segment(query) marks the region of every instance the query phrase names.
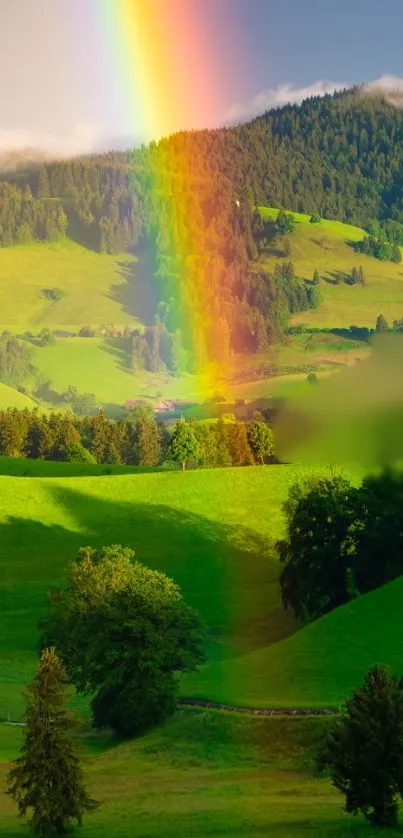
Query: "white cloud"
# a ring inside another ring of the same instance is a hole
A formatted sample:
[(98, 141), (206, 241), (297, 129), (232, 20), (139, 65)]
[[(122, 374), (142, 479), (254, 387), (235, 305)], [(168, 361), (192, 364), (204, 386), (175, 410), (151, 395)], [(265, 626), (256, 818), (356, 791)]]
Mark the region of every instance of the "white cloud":
[(229, 108), (225, 116), (226, 123), (245, 120), (261, 114), (270, 109), (290, 103), (299, 103), (305, 99), (314, 96), (322, 96), (326, 93), (331, 93), (349, 86), (348, 83), (318, 80), (311, 85), (304, 87), (298, 87), (293, 84), (281, 84), (274, 88), (268, 88), (256, 94), (252, 99), (245, 103), (238, 103)]
[(102, 134), (97, 126), (87, 123), (79, 123), (74, 128), (71, 133), (62, 137), (49, 133), (43, 133), (22, 129), (10, 129), (0, 127), (0, 151), (35, 149), (43, 151), (56, 157), (68, 157), (76, 155), (89, 153), (102, 141)]
[(403, 78), (394, 75), (384, 74), (378, 79), (364, 85), (362, 89), (363, 93), (375, 95), (382, 94), (390, 103), (396, 107), (403, 108)]

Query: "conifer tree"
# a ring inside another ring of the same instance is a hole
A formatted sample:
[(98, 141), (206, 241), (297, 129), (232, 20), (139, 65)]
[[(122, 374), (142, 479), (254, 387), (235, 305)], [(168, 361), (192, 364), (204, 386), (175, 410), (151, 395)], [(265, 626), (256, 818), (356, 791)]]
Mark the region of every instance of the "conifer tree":
[(140, 410), (137, 417), (136, 426), (136, 438), (137, 460), (139, 465), (152, 467), (158, 465), (161, 461), (161, 431), (153, 416), (148, 416), (145, 410)]
[(239, 422), (231, 425), (228, 432), (229, 434), (229, 445), (233, 466), (244, 466), (253, 464), (253, 455), (249, 443), (245, 423)]
[(356, 814), (360, 812), (376, 826), (395, 826), (397, 821), (398, 799), (403, 797), (403, 680), (391, 674), (387, 667), (375, 665), (367, 672), (363, 686), (355, 690), (335, 728), (331, 733), (318, 759), (319, 767), (329, 767), (334, 786), (345, 795), (347, 812)]
[(376, 330), (377, 332), (382, 331), (387, 331), (389, 328), (388, 322), (383, 314), (379, 314), (377, 318), (376, 325)]
[(320, 281), (319, 274), (317, 269), (315, 269), (313, 275), (313, 284), (315, 285), (319, 285)]
[(30, 827), (35, 835), (61, 836), (66, 834), (73, 819), (81, 825), (84, 813), (96, 807), (96, 803), (89, 796), (84, 786), (83, 775), (72, 736), (76, 722), (65, 709), (67, 680), (66, 671), (53, 649), (44, 649), (36, 675), (28, 690), (28, 703), (26, 715), (26, 728), (20, 756), (15, 762), (8, 775), (8, 792), (17, 803), (20, 816), (32, 812)]

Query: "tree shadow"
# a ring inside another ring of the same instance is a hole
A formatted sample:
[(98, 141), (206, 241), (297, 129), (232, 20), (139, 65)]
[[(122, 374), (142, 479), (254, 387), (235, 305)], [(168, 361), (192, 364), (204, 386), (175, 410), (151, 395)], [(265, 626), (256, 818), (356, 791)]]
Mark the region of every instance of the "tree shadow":
[(137, 261), (117, 261), (118, 272), (123, 282), (111, 286), (108, 298), (120, 304), (125, 312), (145, 324), (151, 324), (157, 311), (158, 304), (164, 297), (160, 281), (155, 274), (155, 258), (151, 249), (144, 247), (137, 250)]
[(340, 282), (346, 282), (349, 276), (348, 272), (338, 271), (326, 271), (323, 277), (324, 281), (332, 285), (337, 285), (342, 283)]
[(94, 252), (99, 253), (99, 232), (94, 224), (87, 226), (81, 222), (73, 206), (64, 201), (63, 207), (68, 220), (67, 231), (68, 237), (83, 247)]
[(130, 363), (131, 358), (127, 348), (127, 343), (124, 338), (119, 338), (105, 337), (102, 344), (102, 350), (115, 358), (116, 365), (119, 369), (127, 373), (131, 374)]

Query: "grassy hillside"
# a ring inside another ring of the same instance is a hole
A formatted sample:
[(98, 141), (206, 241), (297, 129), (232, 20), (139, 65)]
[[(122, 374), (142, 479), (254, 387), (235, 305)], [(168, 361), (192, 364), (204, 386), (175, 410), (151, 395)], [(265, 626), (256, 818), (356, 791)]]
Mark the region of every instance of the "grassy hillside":
[(396, 580), (339, 608), (280, 642), (229, 661), (214, 663), (196, 676), (187, 676), (183, 689), (215, 701), (228, 702), (236, 695), (237, 703), (255, 707), (337, 707), (362, 679), (366, 670), (375, 663), (388, 664), (397, 674), (402, 671), (403, 627), (400, 614), (403, 591), (403, 576)]
[[(370, 256), (356, 253), (353, 247), (354, 242), (361, 240), (365, 234), (364, 230), (336, 221), (323, 221), (318, 224), (309, 224), (309, 216), (292, 212), (296, 220), (296, 231), (290, 236), (291, 256), (297, 275), (310, 279), (317, 268), (321, 279), (320, 288), (325, 298), (317, 310), (300, 313), (294, 316), (293, 322), (312, 327), (344, 328), (354, 324), (374, 328), (378, 313), (383, 313), (390, 322), (403, 316), (403, 265), (380, 261)], [(367, 282), (364, 287), (345, 284), (335, 286), (334, 279), (336, 273), (348, 275), (351, 271), (352, 266), (362, 264)], [(265, 256), (264, 263), (267, 268), (273, 268), (278, 259), (274, 252)], [(268, 208), (259, 208), (264, 217), (275, 218), (279, 210)]]
[[(341, 810), (342, 798), (332, 787), (328, 779), (318, 778), (313, 771), (313, 760), (317, 746), (332, 722), (327, 719), (261, 719), (233, 716), (212, 711), (187, 710), (179, 712), (168, 724), (135, 741), (118, 744), (106, 736), (86, 736), (82, 739), (85, 774), (91, 793), (102, 804), (97, 811), (85, 818), (80, 834), (85, 838), (101, 838), (112, 835), (116, 838), (214, 838), (261, 838), (269, 834), (285, 838), (362, 838), (373, 838), (379, 833), (360, 818), (345, 815)], [(12, 802), (4, 793), (0, 798), (0, 830), (6, 835), (15, 838), (24, 834), (26, 828), (19, 820)], [(7, 760), (17, 755), (20, 731), (1, 725), (0, 730), (0, 783), (3, 788)], [(395, 830), (383, 830), (385, 838), (396, 834)]]
[[(292, 616), (284, 613), (279, 600), (278, 562), (273, 545), (282, 532), (281, 504), (293, 483), (309, 472), (302, 466), (271, 466), (259, 468), (224, 469), (189, 472), (184, 475), (179, 472), (87, 477), (0, 477), (1, 516), (0, 560), (2, 564), (0, 647), (0, 719), (9, 713), (15, 719), (21, 711), (20, 688), (31, 675), (35, 659), (36, 625), (44, 605), (47, 590), (61, 580), (66, 563), (75, 556), (79, 546), (121, 543), (133, 547), (139, 560), (172, 576), (182, 586), (186, 600), (199, 609), (210, 630), (209, 660), (217, 660), (262, 649), (292, 633), (296, 627)], [(202, 690), (205, 676), (201, 674), (195, 692)]]
[[(305, 379), (309, 371), (327, 375), (369, 353), (368, 345), (333, 334), (292, 335), (282, 344), (259, 356), (233, 358), (221, 381), (213, 374), (208, 388), (195, 376), (174, 377), (166, 374), (145, 374), (133, 376), (130, 371), (130, 360), (116, 342), (99, 338), (59, 338), (54, 346), (34, 348), (40, 379), (49, 386), (41, 391), (42, 402), (47, 406), (58, 405), (58, 396), (71, 384), (96, 395), (98, 405), (104, 405), (111, 415), (117, 414), (126, 400), (140, 398), (186, 398), (201, 400), (218, 388), (225, 391), (227, 398), (248, 398), (282, 392), (283, 384)], [(2, 326), (15, 331), (38, 331), (44, 326), (77, 331), (83, 325), (98, 325), (109, 322), (134, 325), (151, 320), (153, 308), (151, 276), (144, 257), (136, 258), (128, 254), (109, 256), (99, 255), (68, 239), (56, 244), (39, 243), (0, 250)], [(319, 224), (310, 224), (308, 215), (294, 213), (297, 229), (290, 237), (291, 257), (298, 275), (310, 279), (315, 269), (319, 272), (323, 300), (318, 309), (296, 314), (292, 323), (314, 328), (347, 328), (353, 324), (373, 327), (379, 313), (384, 313), (390, 323), (403, 315), (403, 267), (354, 252), (352, 245), (363, 237), (364, 230), (336, 221), (323, 221)], [(366, 277), (366, 286), (335, 285), (335, 274), (348, 275), (353, 265), (363, 265)], [(277, 367), (279, 378), (266, 374), (236, 382), (238, 372), (250, 372), (266, 365)], [(271, 271), (281, 259), (281, 253), (272, 248), (261, 257), (261, 265)], [(42, 294), (45, 287), (60, 287), (64, 293), (62, 299), (53, 303)], [(261, 207), (261, 214), (274, 219), (279, 210)], [(7, 403), (15, 403), (14, 391)]]
[(9, 407), (21, 409), (27, 408), (28, 409), (32, 409), (38, 406), (31, 398), (26, 395), (21, 393), (15, 389), (1, 382), (0, 383), (0, 408), (3, 409)]
[(282, 531), (281, 505), (292, 483), (308, 471), (302, 467), (271, 466), (262, 468), (224, 469), (188, 472), (184, 475), (179, 472), (87, 477), (0, 477), (0, 559), (3, 569), (0, 592), (2, 620), (0, 627), (0, 718), (8, 713), (15, 718), (21, 710), (20, 688), (32, 672), (36, 639), (36, 623), (44, 606), (47, 589), (61, 580), (65, 566), (80, 546), (120, 543), (132, 546), (139, 560), (168, 573), (182, 586), (186, 599), (200, 611), (211, 630), (211, 646), (208, 651), (211, 659), (258, 649), (289, 634), (295, 628), (293, 619), (284, 613), (279, 602), (278, 563), (272, 544)]
[[(87, 324), (94, 325), (111, 322), (119, 324), (134, 323), (140, 319), (144, 309), (144, 290), (139, 291), (139, 281), (134, 264), (134, 257), (128, 254), (108, 256), (93, 252), (72, 241), (66, 239), (57, 243), (35, 243), (0, 249), (0, 304), (2, 328), (38, 330), (42, 327), (73, 329)], [(43, 289), (57, 287), (65, 293), (61, 300), (54, 302), (44, 296)]]

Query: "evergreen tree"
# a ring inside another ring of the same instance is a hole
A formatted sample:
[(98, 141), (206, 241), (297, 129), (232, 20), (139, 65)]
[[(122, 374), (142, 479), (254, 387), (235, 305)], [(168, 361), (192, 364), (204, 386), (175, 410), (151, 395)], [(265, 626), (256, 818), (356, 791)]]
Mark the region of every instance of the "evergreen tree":
[(400, 263), (402, 260), (402, 256), (400, 247), (396, 244), (392, 247), (391, 261), (395, 263)]
[(38, 670), (33, 682), (28, 688), (28, 703), (26, 715), (26, 728), (20, 757), (16, 760), (8, 775), (8, 791), (17, 803), (20, 816), (32, 811), (30, 826), (35, 835), (60, 836), (67, 834), (71, 821), (76, 820), (81, 826), (83, 814), (96, 806), (85, 790), (82, 773), (72, 735), (77, 722), (66, 711), (67, 695), (67, 677), (64, 667), (52, 649), (45, 649), (42, 654)]
[(246, 427), (244, 423), (239, 422), (233, 424), (228, 427), (228, 439), (232, 462), (233, 466), (245, 466), (253, 464), (253, 454), (249, 444)]
[(37, 193), (39, 198), (43, 199), (49, 197), (49, 180), (47, 170), (44, 165), (40, 170), (39, 174), (38, 185), (38, 189)]
[(315, 286), (319, 285), (320, 281), (319, 273), (318, 272), (316, 268), (313, 274), (313, 283)]
[(377, 318), (376, 325), (376, 331), (378, 332), (383, 331), (387, 331), (389, 328), (388, 322), (383, 314), (379, 314)]
[(182, 471), (185, 471), (187, 463), (196, 461), (198, 456), (198, 445), (196, 436), (193, 427), (182, 418), (177, 423), (169, 445), (168, 456), (175, 462), (181, 465)]
[(161, 439), (161, 431), (153, 416), (149, 417), (144, 410), (140, 410), (137, 416), (136, 425), (136, 439), (137, 459), (138, 465), (152, 467), (160, 464), (162, 456)]
[(363, 686), (355, 690), (353, 696), (347, 703), (343, 713), (319, 757), (319, 767), (329, 767), (334, 786), (345, 795), (347, 812), (355, 814), (360, 812), (375, 825), (383, 827), (393, 827), (397, 824), (398, 798), (403, 798), (403, 679), (392, 675), (388, 667), (374, 666), (367, 672)]

